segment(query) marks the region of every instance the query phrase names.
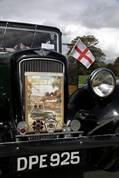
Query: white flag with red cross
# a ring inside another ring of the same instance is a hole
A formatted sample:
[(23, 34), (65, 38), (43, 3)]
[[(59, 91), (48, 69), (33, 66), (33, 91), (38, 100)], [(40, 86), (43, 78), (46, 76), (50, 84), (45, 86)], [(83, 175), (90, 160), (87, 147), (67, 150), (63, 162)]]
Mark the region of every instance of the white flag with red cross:
[(80, 62), (87, 68), (88, 68), (94, 63), (95, 59), (95, 58), (89, 49), (90, 48), (87, 48), (85, 44), (79, 39), (78, 40), (72, 50), (70, 54), (71, 54), (72, 58), (73, 57)]

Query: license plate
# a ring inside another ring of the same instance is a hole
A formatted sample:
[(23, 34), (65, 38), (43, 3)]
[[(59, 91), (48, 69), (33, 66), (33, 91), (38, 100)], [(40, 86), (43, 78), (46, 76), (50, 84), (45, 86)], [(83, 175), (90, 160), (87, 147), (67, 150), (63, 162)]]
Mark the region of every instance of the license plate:
[(35, 169), (39, 169), (51, 167), (67, 166), (70, 165), (76, 165), (80, 164), (80, 155), (79, 151), (74, 151), (70, 152), (67, 151), (58, 153), (57, 152), (50, 154), (33, 155), (26, 156), (20, 157), (17, 158), (17, 172), (29, 170)]

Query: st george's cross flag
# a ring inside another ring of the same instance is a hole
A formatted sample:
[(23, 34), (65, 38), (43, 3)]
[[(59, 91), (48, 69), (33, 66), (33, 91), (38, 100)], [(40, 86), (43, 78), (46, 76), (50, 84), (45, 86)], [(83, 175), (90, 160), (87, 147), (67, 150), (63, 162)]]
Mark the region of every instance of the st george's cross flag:
[(95, 59), (95, 58), (89, 49), (90, 48), (87, 48), (85, 44), (79, 39), (78, 39), (71, 52), (70, 55), (80, 62), (87, 68), (88, 68), (94, 63)]

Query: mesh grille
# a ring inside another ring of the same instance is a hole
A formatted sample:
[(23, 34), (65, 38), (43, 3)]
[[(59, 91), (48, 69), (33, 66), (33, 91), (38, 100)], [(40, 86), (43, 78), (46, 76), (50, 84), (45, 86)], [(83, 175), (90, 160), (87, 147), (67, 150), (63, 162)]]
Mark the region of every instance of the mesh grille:
[(28, 60), (23, 60), (20, 64), (20, 70), (21, 76), (24, 76), (24, 72), (55, 72), (59, 73), (58, 72), (62, 73), (63, 71), (63, 64), (58, 61), (53, 60), (49, 59), (26, 59)]
[(59, 73), (63, 73), (64, 69), (64, 67), (63, 63), (62, 63), (59, 61), (53, 60), (55, 59), (41, 58), (35, 58), (37, 59), (33, 58), (32, 59), (26, 58), (28, 59), (25, 59), (21, 61), (20, 61), (19, 65), (19, 69), (20, 85), (20, 89), (21, 97), (25, 98), (24, 97), (24, 94), (23, 89), (24, 91), (24, 86), (25, 72), (50, 72)]

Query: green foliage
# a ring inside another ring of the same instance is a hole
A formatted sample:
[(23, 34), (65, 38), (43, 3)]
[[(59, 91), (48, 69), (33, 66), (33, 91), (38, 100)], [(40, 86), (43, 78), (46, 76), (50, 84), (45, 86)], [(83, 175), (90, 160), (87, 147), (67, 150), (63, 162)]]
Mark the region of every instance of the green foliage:
[[(112, 70), (117, 77), (119, 77), (119, 57), (117, 57), (114, 63), (108, 64), (105, 63), (105, 55), (101, 48), (100, 48), (97, 46), (99, 42), (93, 35), (88, 35), (86, 36), (81, 36), (83, 37), (78, 36), (74, 39), (72, 40), (70, 45), (69, 46), (69, 50), (67, 54), (69, 63), (69, 84), (75, 84), (79, 82), (80, 84), (85, 83), (86, 76), (91, 75), (89, 74), (97, 68), (102, 67), (106, 67)], [(70, 53), (75, 44), (79, 38), (80, 38), (83, 43), (88, 47), (94, 56), (95, 57), (95, 61), (93, 65), (91, 65), (89, 69), (86, 69), (81, 63), (77, 61), (71, 56), (70, 57)], [(78, 81), (78, 77), (79, 75), (79, 79)]]
[(79, 78), (78, 83), (79, 87), (80, 85), (84, 85), (86, 83), (89, 76), (87, 75), (80, 75)]
[[(72, 43), (70, 44), (68, 54), (67, 52), (69, 63), (69, 83), (73, 83), (73, 84), (77, 82), (78, 81), (76, 76), (74, 75), (88, 75), (95, 69), (99, 67), (101, 67), (105, 65), (104, 63), (105, 57), (105, 55), (101, 49), (96, 46), (99, 42), (93, 35), (86, 35), (88, 36), (84, 36), (80, 37), (78, 36), (70, 42)], [(83, 43), (87, 46), (95, 57), (95, 61), (93, 65), (88, 69), (84, 68), (86, 67), (81, 64), (81, 63), (76, 61), (71, 55), (70, 57), (70, 53), (72, 49), (76, 43), (79, 38), (80, 38)]]
[(77, 37), (81, 39), (81, 41), (88, 47), (95, 46), (100, 42), (92, 35), (86, 35), (88, 36)]
[(115, 74), (117, 76), (119, 76), (119, 57), (117, 57), (117, 58), (113, 64), (108, 64), (107, 67), (112, 70)]

